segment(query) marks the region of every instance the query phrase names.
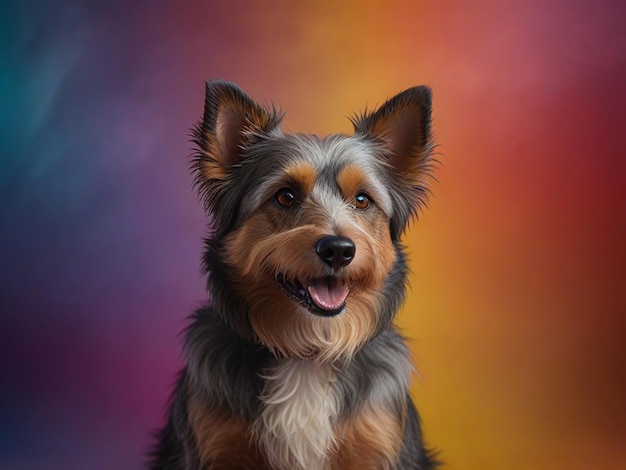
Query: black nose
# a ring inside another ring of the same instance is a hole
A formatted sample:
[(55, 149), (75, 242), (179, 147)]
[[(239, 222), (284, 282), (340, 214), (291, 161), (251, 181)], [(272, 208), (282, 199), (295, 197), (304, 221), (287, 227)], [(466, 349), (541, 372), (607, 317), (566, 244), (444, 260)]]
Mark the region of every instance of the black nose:
[(330, 236), (325, 236), (318, 240), (315, 247), (317, 253), (321, 260), (336, 270), (348, 265), (354, 258), (356, 248), (352, 240), (344, 237)]

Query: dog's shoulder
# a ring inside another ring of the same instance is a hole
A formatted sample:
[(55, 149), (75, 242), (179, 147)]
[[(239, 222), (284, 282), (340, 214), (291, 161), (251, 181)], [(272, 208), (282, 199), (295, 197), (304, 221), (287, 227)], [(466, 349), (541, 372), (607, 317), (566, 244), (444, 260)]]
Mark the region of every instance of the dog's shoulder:
[(196, 311), (187, 330), (185, 340), (185, 353), (189, 380), (193, 380), (192, 388), (200, 391), (206, 400), (217, 406), (225, 405), (237, 414), (246, 417), (254, 416), (258, 411), (258, 397), (261, 393), (263, 384), (260, 374), (271, 360), (271, 355), (267, 348), (246, 339), (235, 333), (215, 310), (210, 306), (205, 306)]

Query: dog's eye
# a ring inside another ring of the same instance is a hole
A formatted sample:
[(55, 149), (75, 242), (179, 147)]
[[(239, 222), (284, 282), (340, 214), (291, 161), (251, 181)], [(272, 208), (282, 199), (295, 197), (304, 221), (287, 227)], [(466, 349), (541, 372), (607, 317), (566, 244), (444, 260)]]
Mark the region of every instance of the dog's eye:
[(354, 206), (356, 209), (360, 209), (362, 210), (366, 209), (370, 206), (371, 200), (367, 194), (363, 193), (359, 193), (355, 198), (354, 202)]
[(274, 198), (277, 203), (282, 207), (287, 208), (292, 207), (296, 201), (296, 197), (294, 193), (291, 189), (287, 188), (283, 188), (276, 193)]

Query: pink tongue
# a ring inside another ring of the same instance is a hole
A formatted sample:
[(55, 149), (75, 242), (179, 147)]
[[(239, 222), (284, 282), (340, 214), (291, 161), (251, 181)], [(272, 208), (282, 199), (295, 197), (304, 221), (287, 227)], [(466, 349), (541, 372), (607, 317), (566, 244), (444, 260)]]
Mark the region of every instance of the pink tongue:
[(339, 309), (344, 303), (349, 293), (348, 287), (344, 285), (340, 278), (333, 277), (315, 279), (308, 287), (308, 291), (314, 303), (321, 309), (330, 311)]

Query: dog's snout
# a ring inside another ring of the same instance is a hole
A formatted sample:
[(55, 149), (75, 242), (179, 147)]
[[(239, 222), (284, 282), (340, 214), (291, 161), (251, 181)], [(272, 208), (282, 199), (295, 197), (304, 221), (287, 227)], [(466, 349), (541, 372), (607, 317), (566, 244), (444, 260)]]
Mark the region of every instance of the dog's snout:
[(335, 270), (337, 270), (351, 263), (354, 258), (356, 249), (354, 242), (348, 238), (335, 236), (325, 236), (318, 240), (315, 247), (317, 253), (320, 259)]

